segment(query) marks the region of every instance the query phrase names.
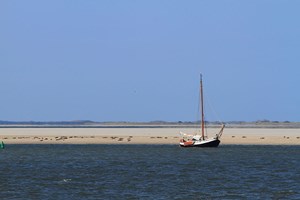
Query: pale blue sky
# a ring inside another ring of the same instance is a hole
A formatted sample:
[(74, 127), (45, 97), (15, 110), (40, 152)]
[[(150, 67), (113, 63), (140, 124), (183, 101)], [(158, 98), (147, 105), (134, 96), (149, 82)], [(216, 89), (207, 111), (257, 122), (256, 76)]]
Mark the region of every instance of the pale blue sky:
[(1, 0), (0, 8), (0, 120), (30, 120), (45, 121), (68, 120), (120, 121), (150, 121), (155, 120), (178, 121), (193, 121), (197, 119), (199, 72), (204, 74), (205, 91), (219, 116), (214, 118), (208, 115), (208, 120), (221, 120), (225, 121), (238, 120), (252, 121), (261, 119), (299, 121), (300, 105), (299, 83), (300, 69), (300, 1), (268, 0), (191, 0), (187, 1), (155, 0), (142, 1), (132, 0), (125, 1), (105, 0), (69, 0), (33, 1)]

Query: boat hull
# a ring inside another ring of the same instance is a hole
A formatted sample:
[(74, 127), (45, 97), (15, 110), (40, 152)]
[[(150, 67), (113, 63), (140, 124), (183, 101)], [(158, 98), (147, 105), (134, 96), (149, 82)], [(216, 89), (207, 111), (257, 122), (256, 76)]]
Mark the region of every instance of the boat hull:
[(192, 144), (187, 145), (184, 143), (180, 142), (180, 146), (183, 147), (218, 147), (220, 143), (220, 140), (218, 139), (212, 139), (212, 140), (196, 141)]

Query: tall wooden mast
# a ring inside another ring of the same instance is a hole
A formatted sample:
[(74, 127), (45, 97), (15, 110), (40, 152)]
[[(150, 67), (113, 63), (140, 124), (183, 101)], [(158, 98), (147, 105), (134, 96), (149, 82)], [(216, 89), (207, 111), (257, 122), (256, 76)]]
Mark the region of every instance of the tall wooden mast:
[(204, 117), (204, 106), (203, 93), (203, 89), (202, 78), (202, 74), (200, 74), (200, 93), (201, 99), (200, 97), (201, 101), (201, 124), (202, 134), (202, 138), (205, 139), (204, 132), (205, 121), (203, 120), (205, 120)]

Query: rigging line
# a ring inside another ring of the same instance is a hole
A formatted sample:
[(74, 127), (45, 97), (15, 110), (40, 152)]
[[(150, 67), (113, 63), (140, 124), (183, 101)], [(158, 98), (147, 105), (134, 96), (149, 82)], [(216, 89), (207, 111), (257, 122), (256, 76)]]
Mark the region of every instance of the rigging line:
[[(204, 125), (205, 132), (205, 136), (208, 137), (208, 126), (206, 120), (206, 116), (205, 114), (203, 121), (204, 119), (205, 124), (204, 122), (205, 126)], [(206, 110), (206, 105), (204, 105), (204, 110)]]
[(200, 133), (200, 129), (198, 129), (202, 127), (199, 126), (199, 128), (196, 127), (200, 124), (197, 123), (200, 123), (200, 97), (199, 88), (197, 88), (198, 97), (197, 100), (197, 110), (196, 117), (196, 121), (195, 123), (197, 124), (195, 128), (195, 135), (198, 135)]
[[(206, 114), (208, 114), (204, 111), (208, 110), (206, 108), (206, 104), (203, 104), (203, 109), (204, 117), (203, 115), (204, 127), (204, 137), (208, 137), (208, 126), (206, 122)], [(203, 101), (207, 102), (206, 101), (206, 97), (203, 97)], [(200, 111), (200, 100), (199, 102), (199, 113)], [(199, 96), (199, 101), (201, 97), (200, 98), (200, 93)], [(206, 96), (206, 91), (205, 94)], [(201, 125), (202, 127), (202, 122)]]
[(209, 100), (207, 101), (210, 108), (210, 111), (211, 109), (213, 113), (219, 122), (223, 123), (223, 121), (215, 110), (211, 103), (209, 102), (213, 102), (209, 99), (209, 95), (206, 95), (206, 98)]

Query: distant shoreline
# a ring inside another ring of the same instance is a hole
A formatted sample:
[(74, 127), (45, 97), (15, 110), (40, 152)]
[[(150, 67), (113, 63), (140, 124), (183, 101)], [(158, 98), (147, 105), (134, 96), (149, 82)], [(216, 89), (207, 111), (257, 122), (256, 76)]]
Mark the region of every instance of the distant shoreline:
[[(138, 123), (140, 124), (133, 123), (121, 124), (116, 123), (104, 124), (100, 124), (94, 123), (96, 124), (82, 124), (84, 125), (77, 124), (79, 125), (73, 124), (0, 124), (0, 129), (3, 128), (100, 128), (98, 129), (105, 128), (121, 128), (119, 129), (126, 128), (198, 128), (201, 126), (198, 124), (163, 124)], [(235, 124), (226, 124), (225, 122), (226, 128), (226, 129), (237, 128), (258, 128), (283, 129), (300, 129), (300, 123), (296, 122), (298, 123), (280, 123), (276, 124), (272, 123), (260, 124), (251, 123)], [(218, 124), (209, 124), (205, 126), (208, 128), (218, 128), (222, 125)]]

